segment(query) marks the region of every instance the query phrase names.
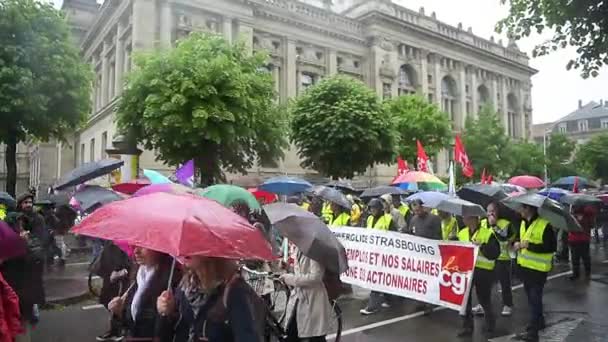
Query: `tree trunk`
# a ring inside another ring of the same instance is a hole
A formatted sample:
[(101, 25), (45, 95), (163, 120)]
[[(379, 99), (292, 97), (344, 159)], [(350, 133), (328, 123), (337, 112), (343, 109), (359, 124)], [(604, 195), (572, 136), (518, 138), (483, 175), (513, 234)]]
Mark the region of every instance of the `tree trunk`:
[(216, 184), (223, 179), (221, 170), (217, 156), (217, 146), (210, 145), (203, 150), (206, 152), (202, 155), (195, 158), (195, 166), (197, 169), (200, 176), (200, 186), (205, 187)]
[(17, 171), (17, 163), (16, 159), (17, 149), (17, 140), (14, 135), (10, 135), (6, 142), (5, 156), (5, 160), (7, 169), (6, 174), (6, 190), (11, 196), (15, 197), (16, 193)]

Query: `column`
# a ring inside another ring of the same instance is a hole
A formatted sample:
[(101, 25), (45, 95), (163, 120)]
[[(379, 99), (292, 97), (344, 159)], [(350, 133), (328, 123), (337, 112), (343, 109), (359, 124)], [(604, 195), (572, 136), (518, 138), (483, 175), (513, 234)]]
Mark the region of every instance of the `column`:
[(518, 108), (517, 106), (519, 118), (518, 116), (519, 122), (516, 124), (518, 125), (517, 129), (518, 137), (522, 138), (522, 140), (526, 140), (527, 136), (526, 138), (527, 128), (525, 122), (525, 114), (524, 101), (525, 95), (524, 90), (522, 85), (519, 86), (518, 101)]
[(506, 77), (502, 77), (501, 82), (501, 96), (502, 104), (501, 108), (503, 116), (503, 122), (505, 125), (505, 131), (508, 135), (509, 134), (509, 130), (508, 107), (507, 98), (508, 94), (507, 81)]
[(478, 94), (477, 87), (478, 89), (477, 80), (477, 69), (473, 67), (472, 66), (471, 73), (471, 113), (473, 118), (477, 118), (478, 104)]
[(297, 68), (297, 64), (296, 67), (296, 94), (299, 95), (302, 91), (302, 71)]
[(222, 31), (224, 38), (230, 43), (232, 43), (233, 39), (233, 32), (232, 28), (233, 22), (232, 18), (228, 17), (224, 17), (223, 19), (222, 26), (223, 26)]
[(272, 69), (272, 76), (274, 84), (274, 89), (279, 99), (280, 97), (280, 73), (279, 66), (275, 65)]
[(497, 76), (496, 75), (492, 75), (491, 90), (490, 99), (494, 108), (495, 111), (499, 113), (500, 109), (498, 105), (499, 104), (498, 93), (499, 92)]
[(123, 87), (123, 75), (124, 57), (125, 53), (124, 49), (125, 47), (124, 40), (120, 39), (124, 28), (123, 21), (119, 20), (117, 28), (116, 40), (115, 45), (115, 93), (117, 97), (122, 93)]
[(287, 38), (286, 53), (286, 60), (284, 74), (284, 88), (286, 91), (287, 98), (293, 98), (297, 96), (297, 83), (298, 79), (297, 74), (297, 68), (296, 41)]
[(328, 76), (334, 75), (338, 73), (337, 56), (337, 54), (335, 50), (331, 49), (329, 49), (328, 54), (327, 68), (328, 72)]
[(425, 100), (426, 98), (427, 100), (429, 91), (428, 90), (428, 65), (427, 61), (428, 51), (421, 51), (421, 67), (419, 79), (420, 79), (420, 83), (421, 91), (424, 96)]
[(166, 1), (161, 2), (160, 15), (160, 46), (163, 48), (171, 48), (173, 41), (173, 31), (175, 27), (174, 17), (170, 2)]
[(252, 25), (243, 21), (239, 21), (238, 27), (239, 39), (242, 39), (246, 46), (248, 50), (248, 51), (252, 52), (253, 50), (253, 29)]
[(467, 99), (466, 90), (466, 65), (460, 62), (459, 79), (459, 90), (458, 97), (459, 95), (460, 108), (458, 108), (456, 113), (455, 118), (457, 117), (460, 121), (455, 123), (456, 129), (461, 129), (465, 126), (465, 122), (467, 113), (466, 108)]
[(101, 99), (100, 108), (104, 107), (108, 103), (109, 91), (109, 61), (107, 56), (108, 52), (109, 45), (105, 39), (103, 43), (103, 48), (101, 54), (102, 61), (101, 72)]
[(435, 99), (436, 103), (439, 105), (440, 109), (442, 105), (442, 90), (441, 83), (442, 85), (441, 74), (441, 70), (440, 57), (439, 55), (435, 55), (434, 65), (435, 73), (434, 71), (435, 89)]
[(154, 48), (155, 41), (157, 41), (156, 32), (157, 23), (156, 20), (157, 17), (156, 12), (156, 0), (133, 0), (132, 11), (132, 50), (134, 51), (146, 50)]

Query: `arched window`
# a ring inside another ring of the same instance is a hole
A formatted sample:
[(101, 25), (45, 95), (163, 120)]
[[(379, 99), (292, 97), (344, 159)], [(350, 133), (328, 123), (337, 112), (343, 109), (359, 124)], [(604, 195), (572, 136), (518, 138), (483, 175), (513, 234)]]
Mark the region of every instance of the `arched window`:
[(491, 103), (490, 96), (490, 92), (488, 88), (484, 85), (480, 85), (477, 89), (477, 96), (478, 106), (477, 110), (479, 111), (486, 105)]
[(461, 125), (460, 119), (457, 114), (458, 114), (458, 100), (456, 84), (455, 80), (449, 75), (443, 78), (441, 84), (441, 98), (442, 110), (448, 114), (454, 128), (459, 128)]
[(507, 131), (510, 137), (516, 137), (518, 133), (517, 126), (518, 121), (519, 123), (519, 103), (517, 98), (514, 94), (510, 93), (507, 97)]
[(399, 70), (398, 81), (399, 91), (399, 95), (412, 94), (416, 93), (416, 77), (415, 70), (411, 66), (407, 65), (402, 65)]

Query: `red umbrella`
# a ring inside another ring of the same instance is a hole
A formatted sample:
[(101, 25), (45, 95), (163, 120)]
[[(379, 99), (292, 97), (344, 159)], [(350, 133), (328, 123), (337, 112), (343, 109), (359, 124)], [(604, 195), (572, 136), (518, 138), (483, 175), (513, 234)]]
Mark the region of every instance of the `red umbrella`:
[(260, 200), (265, 204), (269, 204), (275, 202), (278, 198), (276, 194), (268, 192), (263, 190), (259, 190), (258, 188), (249, 188), (248, 191), (252, 193), (256, 198), (256, 199)]
[(113, 190), (124, 194), (132, 195), (139, 190), (151, 184), (150, 180), (144, 179), (137, 179), (131, 181), (114, 185), (112, 187)]
[(510, 178), (507, 183), (523, 187), (527, 189), (532, 189), (541, 188), (545, 186), (545, 184), (543, 180), (537, 177), (533, 176), (525, 175), (521, 175), (523, 176), (518, 176)]
[(138, 246), (169, 254), (175, 257), (197, 255), (234, 259), (255, 259), (274, 260), (270, 244), (265, 239), (262, 232), (252, 226), (244, 219), (215, 201), (190, 195), (177, 195), (166, 193), (155, 193), (108, 204), (89, 215), (74, 229), (74, 233), (114, 241), (122, 241), (134, 246)]

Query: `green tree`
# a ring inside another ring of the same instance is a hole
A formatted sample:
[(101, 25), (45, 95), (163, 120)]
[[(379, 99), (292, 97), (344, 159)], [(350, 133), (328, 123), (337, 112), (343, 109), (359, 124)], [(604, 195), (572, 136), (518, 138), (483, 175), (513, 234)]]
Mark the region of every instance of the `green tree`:
[(128, 77), (127, 86), (118, 108), (117, 121), (121, 130), (131, 132), (149, 149), (155, 149), (160, 160), (173, 166), (193, 158), (201, 178), (201, 184), (209, 185), (224, 179), (223, 170), (244, 173), (256, 163), (273, 160), (283, 156), (282, 151), (287, 142), (285, 135), (286, 113), (274, 105), (274, 88), (271, 76), (264, 68), (267, 56), (257, 53), (251, 54), (242, 43), (230, 44), (217, 35), (191, 34), (187, 39), (180, 41), (174, 49), (136, 56), (136, 70)]
[(396, 138), (395, 127), (390, 118), (384, 111), (381, 103), (375, 93), (361, 82), (347, 76), (338, 75), (325, 79), (308, 90), (294, 102), (292, 110), (291, 137), (298, 149), (298, 153), (302, 161), (302, 166), (314, 169), (323, 174), (335, 178), (352, 178), (356, 173), (360, 173), (376, 163), (389, 163), (393, 161)]
[(545, 160), (542, 147), (535, 143), (531, 142), (525, 142), (513, 142), (508, 145), (505, 153), (508, 157), (508, 161), (506, 164), (507, 169), (503, 170), (510, 176), (527, 175), (533, 175), (542, 178), (544, 177), (544, 166)]
[(576, 174), (576, 168), (572, 159), (574, 153), (576, 148), (576, 143), (565, 135), (560, 133), (550, 134), (547, 140), (548, 140), (546, 147), (546, 158), (548, 175), (551, 179), (555, 180), (559, 178)]
[(491, 106), (484, 106), (480, 111), (477, 118), (468, 117), (466, 121), (465, 128), (462, 137), (468, 156), (472, 163), (476, 172), (480, 174), (485, 168), (487, 173), (492, 174), (495, 179), (499, 176), (503, 176), (506, 164), (509, 162), (507, 150), (509, 142), (509, 138), (505, 134), (504, 128), (501, 123), (498, 115)]
[(82, 62), (78, 50), (71, 40), (69, 28), (60, 12), (50, 5), (31, 0), (2, 0), (0, 4), (0, 141), (6, 145), (5, 157), (7, 169), (6, 191), (14, 195), (16, 184), (16, 154), (17, 144), (28, 139), (46, 141), (53, 138), (63, 141), (67, 134), (74, 131), (85, 118), (90, 109), (90, 97), (91, 73), (89, 67)]
[[(575, 47), (579, 57), (569, 61), (566, 66), (568, 70), (581, 68), (583, 78), (598, 76), (601, 67), (608, 63), (608, 2), (600, 0), (553, 1), (539, 0), (510, 0), (510, 11), (508, 17), (500, 21), (497, 25), (497, 32), (501, 33), (505, 30), (508, 35), (516, 40), (530, 36), (533, 31), (541, 35), (546, 29), (554, 31), (552, 38), (536, 46), (533, 52), (533, 56), (542, 56), (569, 46)], [(508, 0), (500, 0), (504, 4)]]
[(436, 105), (417, 95), (407, 95), (394, 98), (385, 102), (385, 109), (387, 113), (393, 117), (400, 139), (397, 151), (402, 157), (410, 162), (415, 160), (417, 151), (416, 140), (420, 140), (423, 144), (426, 152), (430, 155), (435, 155), (443, 148), (449, 145), (451, 138), (451, 125), (447, 114), (441, 111)]
[(580, 147), (576, 155), (576, 162), (588, 172), (594, 178), (598, 178), (605, 182), (608, 180), (608, 134), (604, 133), (593, 137), (590, 141)]

